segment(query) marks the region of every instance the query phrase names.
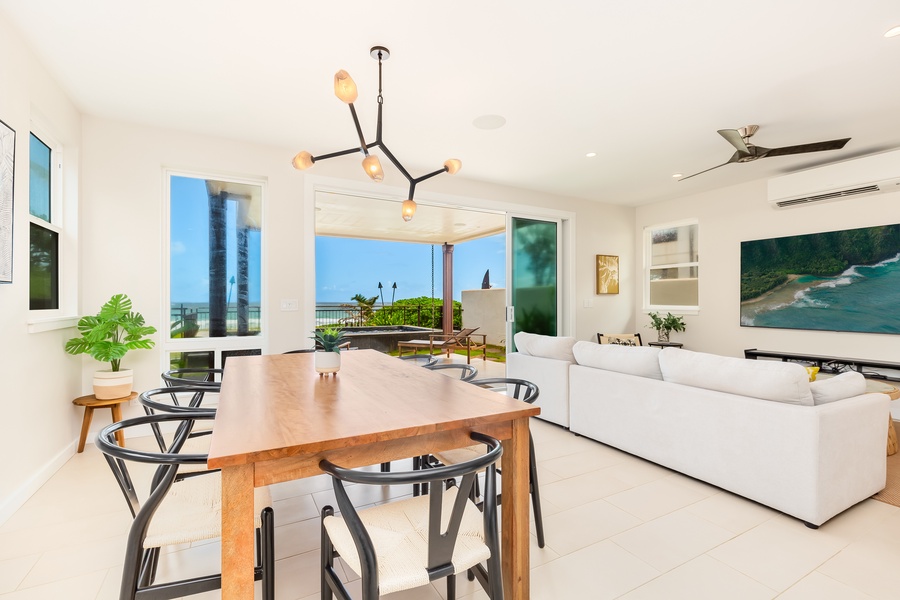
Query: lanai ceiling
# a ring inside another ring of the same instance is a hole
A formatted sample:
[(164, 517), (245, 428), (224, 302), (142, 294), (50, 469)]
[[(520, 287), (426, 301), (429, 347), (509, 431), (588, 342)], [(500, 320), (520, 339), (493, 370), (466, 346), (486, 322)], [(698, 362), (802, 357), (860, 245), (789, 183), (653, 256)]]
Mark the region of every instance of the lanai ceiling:
[[(882, 34), (900, 23), (900, 4), (895, 0), (760, 0), (749, 2), (647, 0), (640, 2), (563, 2), (458, 0), (454, 3), (395, 0), (380, 3), (219, 0), (77, 0), (0, 0), (0, 8), (85, 114), (284, 147), (286, 163), (300, 149), (319, 154), (352, 147), (356, 138), (348, 112), (332, 94), (332, 77), (339, 68), (349, 71), (361, 90), (357, 106), (366, 136), (374, 136), (377, 65), (369, 55), (370, 46), (387, 45), (392, 55), (384, 65), (385, 141), (414, 176), (436, 169), (450, 156), (463, 160), (462, 177), (608, 203), (641, 205), (900, 146), (900, 37), (888, 39)], [(772, 148), (851, 136), (844, 150), (732, 164), (683, 182), (673, 179), (673, 173), (691, 174), (725, 162), (734, 151), (716, 130), (760, 124), (754, 143)], [(472, 124), (489, 115), (502, 116), (505, 126), (484, 130)]]

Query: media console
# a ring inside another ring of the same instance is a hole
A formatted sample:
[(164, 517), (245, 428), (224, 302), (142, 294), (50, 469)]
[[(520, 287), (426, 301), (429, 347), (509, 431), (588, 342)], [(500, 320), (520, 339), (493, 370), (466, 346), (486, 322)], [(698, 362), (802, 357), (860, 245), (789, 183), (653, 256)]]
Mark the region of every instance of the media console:
[(756, 359), (763, 358), (778, 359), (784, 362), (793, 362), (812, 363), (808, 366), (817, 366), (824, 373), (840, 373), (851, 369), (862, 373), (866, 378), (879, 379), (895, 382), (900, 382), (900, 363), (851, 358), (767, 351), (754, 349), (745, 349), (744, 354), (746, 359)]

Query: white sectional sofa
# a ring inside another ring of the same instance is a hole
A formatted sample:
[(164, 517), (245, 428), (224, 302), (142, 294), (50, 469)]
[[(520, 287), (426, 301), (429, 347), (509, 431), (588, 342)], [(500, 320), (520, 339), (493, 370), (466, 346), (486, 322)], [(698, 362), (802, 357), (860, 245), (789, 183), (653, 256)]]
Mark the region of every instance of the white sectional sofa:
[[(618, 448), (792, 515), (815, 527), (884, 488), (889, 400), (884, 394), (865, 394), (865, 379), (857, 372), (810, 384), (806, 370), (798, 364), (727, 357), (670, 348), (633, 347), (576, 342), (571, 349), (575, 361), (568, 363), (568, 380), (562, 383), (559, 362), (567, 362), (566, 356), (509, 356), (509, 377), (543, 376), (545, 385), (538, 384), (544, 399), (547, 385), (567, 390), (568, 426), (574, 432)], [(533, 342), (522, 345), (515, 339), (520, 353), (534, 347)], [(565, 412), (554, 400), (553, 412)]]

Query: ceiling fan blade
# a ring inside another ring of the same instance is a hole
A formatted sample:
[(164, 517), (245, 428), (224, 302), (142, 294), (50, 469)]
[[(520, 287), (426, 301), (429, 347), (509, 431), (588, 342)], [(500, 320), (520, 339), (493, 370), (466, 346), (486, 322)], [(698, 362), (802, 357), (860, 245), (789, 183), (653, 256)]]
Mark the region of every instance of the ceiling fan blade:
[(746, 155), (740, 151), (737, 151), (731, 156), (729, 160), (724, 163), (697, 173), (695, 173), (689, 176), (680, 178), (679, 181), (683, 181), (696, 176), (707, 172), (725, 165), (738, 162), (741, 157)]
[(790, 155), (840, 149), (852, 138), (846, 138), (844, 139), (835, 140), (799, 145), (770, 149), (765, 155), (766, 157)]
[(729, 161), (697, 173), (695, 173), (686, 177), (682, 177), (677, 181), (683, 181), (712, 170), (729, 164), (734, 161)]
[(750, 151), (740, 132), (734, 129), (724, 129), (722, 130), (718, 130), (718, 133), (737, 149), (740, 152), (749, 153)]

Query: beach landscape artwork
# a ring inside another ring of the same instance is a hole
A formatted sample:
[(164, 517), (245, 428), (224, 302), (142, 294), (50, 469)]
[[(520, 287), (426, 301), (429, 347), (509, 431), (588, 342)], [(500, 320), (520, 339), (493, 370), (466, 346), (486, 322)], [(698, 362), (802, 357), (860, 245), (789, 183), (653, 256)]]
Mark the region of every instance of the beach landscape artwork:
[(889, 225), (741, 242), (741, 326), (890, 334), (900, 334), (900, 245), (900, 224)]

